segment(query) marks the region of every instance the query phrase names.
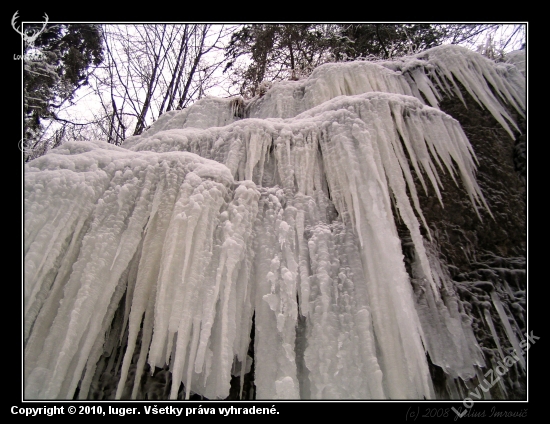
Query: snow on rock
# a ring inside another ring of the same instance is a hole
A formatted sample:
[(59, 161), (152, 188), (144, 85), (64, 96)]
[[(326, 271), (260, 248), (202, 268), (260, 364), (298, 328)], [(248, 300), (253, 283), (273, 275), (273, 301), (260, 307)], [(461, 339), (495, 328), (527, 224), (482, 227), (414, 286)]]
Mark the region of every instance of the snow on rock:
[[(254, 379), (257, 399), (418, 399), (435, 397), (426, 354), (452, 378), (470, 379), (485, 365), (466, 313), (430, 246), (430, 233), (419, 204), (417, 189), (433, 190), (442, 202), (439, 175), (444, 172), (461, 181), (475, 210), (488, 207), (475, 178), (476, 155), (457, 121), (437, 109), (442, 94), (458, 93), (457, 81), (509, 131), (516, 126), (500, 102), (524, 109), (519, 80), (509, 66), (505, 71), (478, 55), (455, 47), (441, 47), (396, 62), (356, 62), (322, 65), (306, 80), (276, 84), (262, 97), (251, 100), (205, 98), (186, 110), (168, 112), (140, 136), (129, 138), (121, 148), (101, 142), (69, 142), (25, 166), (25, 398), (71, 399), (78, 387), (80, 399), (88, 398), (104, 366), (120, 375), (113, 398), (141, 398), (149, 389), (141, 387), (144, 367), (170, 369), (164, 392), (173, 400), (196, 393), (211, 399), (228, 397), (232, 372), (241, 376), (241, 395), (245, 372), (250, 369), (250, 335), (254, 319)], [(407, 273), (395, 217), (406, 225), (414, 258), (413, 275)], [(519, 342), (506, 322), (506, 334), (514, 346)], [(502, 321), (505, 312), (497, 297), (492, 299)], [(493, 96), (489, 83), (500, 97)], [(117, 355), (115, 345), (124, 347)]]

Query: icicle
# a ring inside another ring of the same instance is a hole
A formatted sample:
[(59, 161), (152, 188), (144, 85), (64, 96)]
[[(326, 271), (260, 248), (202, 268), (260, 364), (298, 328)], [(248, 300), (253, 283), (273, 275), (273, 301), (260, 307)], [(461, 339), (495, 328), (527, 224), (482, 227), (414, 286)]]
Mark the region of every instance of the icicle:
[(502, 360), (505, 356), (501, 347), (497, 333), (489, 311), (485, 306), (484, 309), (484, 316), (487, 323), (490, 329), (493, 340), (494, 340), (501, 358)]
[(511, 326), (507, 315), (499, 298), (497, 293), (495, 291), (491, 291), (491, 298), (500, 318), (505, 330), (507, 336), (510, 343), (516, 352), (519, 356), (521, 365), (524, 370), (526, 369), (526, 365), (525, 360), (522, 354), (522, 349), (520, 348), (520, 344)]

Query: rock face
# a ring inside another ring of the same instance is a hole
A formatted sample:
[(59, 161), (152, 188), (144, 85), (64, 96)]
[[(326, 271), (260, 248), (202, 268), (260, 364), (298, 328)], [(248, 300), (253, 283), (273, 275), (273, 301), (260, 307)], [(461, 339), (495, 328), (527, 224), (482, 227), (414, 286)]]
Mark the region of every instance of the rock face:
[(201, 399), (461, 399), (483, 382), (483, 374), (505, 362), (506, 374), (497, 385), (483, 390), (485, 398), (525, 399), (526, 366), (522, 342), (526, 333), (526, 247), (525, 78), (512, 64), (497, 64), (463, 48), (445, 46), (392, 62), (352, 62), (320, 66), (307, 80), (278, 83), (255, 100), (205, 98), (186, 110), (166, 113), (143, 134), (118, 147), (99, 142), (71, 142), (26, 165), (25, 287), (25, 397), (29, 399)]
[[(465, 105), (450, 98), (441, 103), (441, 109), (458, 120), (471, 143), (479, 162), (476, 177), (491, 211), (480, 210), (481, 220), (473, 213), (462, 188), (454, 184), (447, 175), (442, 176), (444, 208), (433, 196), (421, 196), (422, 209), (436, 242), (439, 256), (446, 265), (456, 290), (469, 316), (473, 319), (472, 328), (488, 363), (488, 369), (495, 369), (502, 356), (510, 355), (514, 347), (506, 335), (505, 324), (497, 310), (496, 304), (501, 301), (508, 320), (515, 329), (519, 339), (524, 339), (527, 332), (526, 323), (526, 295), (527, 281), (526, 270), (527, 218), (526, 199), (526, 136), (525, 119), (515, 115), (521, 131), (514, 139), (502, 129), (487, 110), (483, 109), (464, 94)], [(526, 399), (525, 375), (523, 370), (515, 366), (505, 378), (505, 384), (492, 387), (488, 394), (494, 399)], [(448, 385), (437, 395), (442, 398), (453, 398), (453, 393)], [(491, 332), (486, 313), (495, 324), (498, 341)], [(475, 387), (483, 380), (479, 380), (462, 387)], [(508, 347), (500, 349), (498, 340)], [(437, 374), (432, 367), (432, 375)]]

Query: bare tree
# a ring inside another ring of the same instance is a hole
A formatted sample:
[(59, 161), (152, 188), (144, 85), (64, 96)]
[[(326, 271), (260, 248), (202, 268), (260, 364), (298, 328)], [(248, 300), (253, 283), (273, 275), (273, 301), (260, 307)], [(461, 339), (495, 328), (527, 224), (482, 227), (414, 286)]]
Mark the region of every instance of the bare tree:
[(193, 24), (167, 25), (155, 25), (107, 26), (103, 27), (106, 49), (107, 65), (106, 74), (97, 91), (104, 94), (101, 98), (104, 111), (112, 113), (112, 123), (109, 129), (109, 140), (119, 140), (126, 135), (127, 128), (123, 123), (122, 115), (132, 116), (135, 120), (135, 126), (131, 134), (138, 135), (164, 112), (185, 107), (202, 96), (213, 83), (214, 72), (221, 66), (223, 59), (221, 55), (213, 57), (212, 53), (223, 50), (222, 39), (231, 29), (223, 26)]
[[(224, 44), (235, 27), (220, 25), (190, 24), (159, 24), (155, 25), (104, 25), (100, 27), (103, 44), (104, 60), (87, 78), (88, 84), (75, 94), (75, 101), (69, 101), (58, 109), (55, 122), (51, 122), (42, 135), (41, 144), (48, 146), (46, 150), (67, 140), (78, 139), (88, 140), (100, 139), (119, 146), (128, 135), (139, 135), (163, 113), (176, 109), (183, 109), (207, 94), (223, 78), (228, 78), (222, 72)], [(82, 107), (84, 100), (89, 107)]]

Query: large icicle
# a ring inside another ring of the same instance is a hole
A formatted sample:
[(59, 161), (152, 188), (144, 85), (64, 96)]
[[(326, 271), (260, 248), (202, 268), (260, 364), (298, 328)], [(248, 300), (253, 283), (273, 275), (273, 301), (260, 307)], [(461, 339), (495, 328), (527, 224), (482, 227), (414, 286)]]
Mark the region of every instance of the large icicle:
[[(440, 96), (429, 78), (433, 78), (438, 89), (449, 94), (456, 94), (464, 102), (456, 81), (458, 81), (477, 103), (483, 108), (487, 108), (500, 125), (515, 139), (512, 128), (519, 132), (518, 126), (502, 104), (510, 104), (520, 115), (524, 116), (525, 106), (525, 78), (514, 65), (497, 64), (483, 56), (460, 46), (446, 45), (430, 49), (417, 55), (410, 59), (406, 57), (397, 67), (404, 72), (408, 72), (418, 87), (428, 98), (433, 106), (437, 106), (435, 98)], [(388, 66), (395, 70), (397, 66), (393, 63)], [(449, 88), (448, 82), (452, 83), (452, 92)]]

